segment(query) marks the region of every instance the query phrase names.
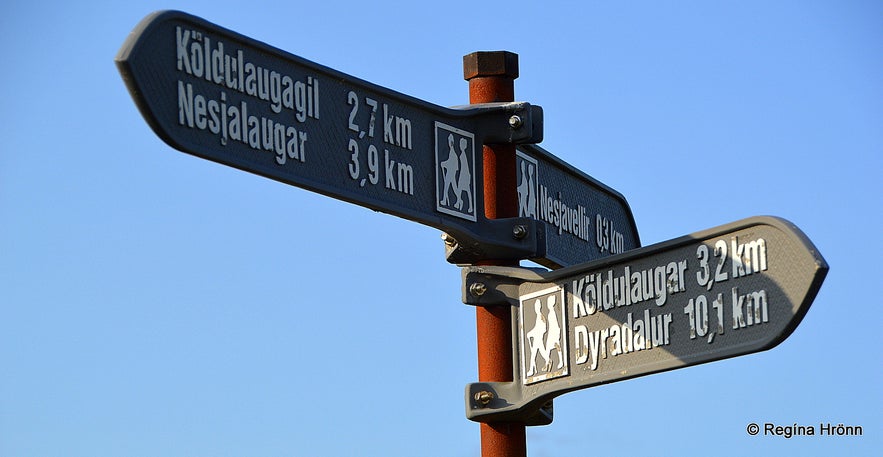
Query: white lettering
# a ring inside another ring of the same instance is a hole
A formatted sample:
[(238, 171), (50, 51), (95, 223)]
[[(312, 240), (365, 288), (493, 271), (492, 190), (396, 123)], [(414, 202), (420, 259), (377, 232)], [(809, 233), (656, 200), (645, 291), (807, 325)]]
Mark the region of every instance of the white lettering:
[[(275, 160), (278, 165), (285, 165), (289, 158), (303, 163), (307, 160), (305, 150), (307, 139), (307, 133), (280, 122), (261, 116), (248, 115), (248, 104), (243, 100), (239, 106), (227, 105), (227, 93), (222, 91), (216, 99), (194, 92), (193, 85), (179, 80), (177, 84), (178, 117), (179, 125), (218, 136), (221, 144), (227, 146), (228, 139), (239, 141), (255, 150), (264, 150), (275, 154)], [(408, 167), (400, 167), (399, 172), (402, 189), (413, 193), (413, 171)]]
[(624, 321), (620, 324), (616, 324), (593, 331), (589, 330), (585, 325), (578, 325), (574, 327), (574, 346), (576, 350), (576, 365), (588, 364), (588, 368), (593, 371), (597, 370), (600, 360), (671, 344), (671, 335), (672, 313), (653, 315), (649, 308), (643, 311), (643, 318), (634, 319), (633, 313), (628, 313)]
[[(308, 75), (302, 80), (296, 80), (291, 76), (247, 61), (245, 52), (240, 49), (231, 54), (222, 40), (214, 40), (205, 33), (180, 26), (176, 26), (176, 69), (184, 74), (216, 84), (226, 90), (232, 90), (267, 102), (271, 110), (277, 114), (285, 110), (293, 112), (295, 120), (302, 123), (309, 119), (319, 119), (319, 79)], [(402, 143), (407, 139), (407, 149), (411, 148), (410, 120), (402, 119), (396, 127)]]

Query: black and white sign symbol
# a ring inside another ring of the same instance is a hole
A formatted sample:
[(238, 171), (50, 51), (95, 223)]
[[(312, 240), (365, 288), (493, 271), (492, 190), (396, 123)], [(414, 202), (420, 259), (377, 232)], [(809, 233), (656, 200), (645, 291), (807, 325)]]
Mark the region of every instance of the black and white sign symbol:
[(474, 134), (439, 122), (435, 122), (436, 196), (437, 211), (472, 221), (476, 221), (475, 163)]
[(518, 182), (517, 189), (519, 209), (519, 216), (537, 218), (537, 188), (539, 180), (539, 172), (537, 160), (517, 150), (516, 155), (516, 182)]
[(521, 342), (521, 370), (525, 384), (530, 384), (546, 380), (565, 376), (569, 373), (566, 332), (567, 326), (563, 287), (556, 286), (526, 295), (520, 301), (519, 325)]

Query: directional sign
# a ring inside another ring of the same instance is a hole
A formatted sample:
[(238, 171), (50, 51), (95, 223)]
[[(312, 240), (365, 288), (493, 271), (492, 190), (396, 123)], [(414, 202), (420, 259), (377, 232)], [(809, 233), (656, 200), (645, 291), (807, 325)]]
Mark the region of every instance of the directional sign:
[(520, 145), (516, 154), (517, 189), (519, 204), (519, 216), (530, 217), (543, 222), (546, 251), (543, 257), (534, 261), (550, 268), (569, 266), (620, 253), (640, 247), (640, 242), (635, 222), (630, 208), (625, 198), (619, 193), (535, 145)]
[(522, 420), (535, 416), (544, 403), (566, 392), (658, 372), (694, 365), (769, 349), (787, 338), (804, 316), (819, 289), (829, 267), (810, 241), (790, 222), (770, 217), (756, 217), (581, 265), (550, 272), (505, 267), (472, 267), (464, 270), (464, 302), (471, 304), (512, 304), (513, 310), (514, 383), (471, 383), (467, 393), (467, 417), (477, 421)]
[[(542, 135), (542, 109), (523, 103), (471, 105), (462, 109), (444, 108), (386, 89), (306, 60), (182, 12), (168, 11), (151, 14), (137, 26), (116, 56), (117, 65), (139, 109), (157, 135), (174, 148), (210, 160), (444, 230), (471, 247), (473, 257), (518, 258), (541, 256), (544, 249), (538, 242), (539, 225), (533, 219), (489, 220), (484, 217), (481, 144), (539, 142)], [(513, 228), (518, 227), (519, 237), (513, 236)]]

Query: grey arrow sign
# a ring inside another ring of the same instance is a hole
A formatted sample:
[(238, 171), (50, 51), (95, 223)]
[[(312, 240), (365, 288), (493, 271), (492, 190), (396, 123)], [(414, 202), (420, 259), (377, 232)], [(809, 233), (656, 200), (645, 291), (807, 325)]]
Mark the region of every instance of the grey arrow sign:
[(506, 304), (513, 306), (514, 382), (474, 383), (467, 387), (467, 418), (478, 421), (522, 421), (541, 423), (536, 416), (546, 402), (563, 393), (630, 378), (756, 352), (772, 348), (789, 336), (807, 312), (829, 268), (807, 237), (791, 223), (774, 217), (756, 217), (584, 264), (551, 272), (506, 267), (471, 267), (464, 270), (464, 302), (477, 305)]
[[(474, 105), (458, 109), (440, 107), (333, 70), (181, 12), (169, 11), (150, 14), (133, 30), (116, 57), (117, 65), (140, 111), (158, 136), (175, 149), (263, 176), (444, 230), (472, 248), (464, 263), (487, 258), (512, 259), (544, 256), (541, 225), (529, 217), (506, 220), (486, 220), (483, 209), (481, 147), (485, 143), (536, 143), (542, 138), (542, 110), (526, 103)], [(513, 237), (513, 228), (519, 227), (519, 237)]]

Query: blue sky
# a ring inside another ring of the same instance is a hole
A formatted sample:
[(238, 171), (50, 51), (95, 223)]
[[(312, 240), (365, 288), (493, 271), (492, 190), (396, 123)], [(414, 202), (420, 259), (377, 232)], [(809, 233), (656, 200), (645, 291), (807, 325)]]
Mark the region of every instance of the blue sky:
[[(770, 351), (570, 393), (556, 399), (554, 423), (528, 430), (529, 455), (832, 455), (877, 455), (881, 447), (881, 334), (875, 324), (879, 305), (883, 152), (883, 5), (874, 1), (690, 2), (445, 3), (327, 2), (97, 2), (74, 6), (32, 0), (0, 6), (0, 43), (4, 48), (0, 89), (0, 454), (11, 456), (479, 455), (478, 426), (464, 418), (463, 388), (477, 380), (474, 311), (460, 301), (460, 269), (446, 263), (438, 231), (176, 152), (157, 138), (139, 114), (112, 61), (131, 29), (152, 10), (176, 8), (359, 78), (444, 106), (467, 104), (467, 84), (462, 78), (462, 56), (477, 50), (509, 50), (521, 56), (515, 98), (544, 107), (546, 150), (626, 195), (645, 246), (754, 215), (776, 215), (792, 221), (807, 234), (831, 266), (830, 272), (807, 316), (789, 339)], [(747, 424), (863, 426), (864, 437), (748, 436)]]

